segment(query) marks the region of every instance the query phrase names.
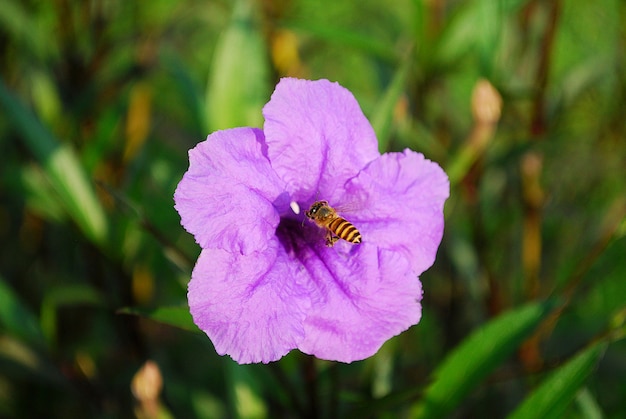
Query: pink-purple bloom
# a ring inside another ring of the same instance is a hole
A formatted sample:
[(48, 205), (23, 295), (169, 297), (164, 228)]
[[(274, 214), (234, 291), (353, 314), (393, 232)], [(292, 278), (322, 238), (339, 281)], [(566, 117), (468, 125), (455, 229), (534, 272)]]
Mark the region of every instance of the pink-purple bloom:
[[(174, 198), (183, 225), (203, 248), (189, 282), (188, 299), (193, 320), (210, 338), (219, 354), (227, 354), (240, 363), (271, 362), (279, 359), (294, 348), (322, 359), (350, 362), (363, 359), (375, 354), (384, 342), (420, 321), (422, 290), (418, 276), (433, 264), (443, 232), (443, 207), (449, 193), (449, 180), (441, 168), (414, 151), (379, 154), (375, 134), (352, 94), (337, 83), (282, 78), (262, 112), (266, 120), (263, 129), (239, 128), (215, 132), (189, 152), (190, 167), (177, 187)], [(325, 245), (325, 231), (304, 218), (304, 213), (315, 200), (325, 200), (362, 232), (362, 244), (352, 244), (340, 239), (332, 248)]]

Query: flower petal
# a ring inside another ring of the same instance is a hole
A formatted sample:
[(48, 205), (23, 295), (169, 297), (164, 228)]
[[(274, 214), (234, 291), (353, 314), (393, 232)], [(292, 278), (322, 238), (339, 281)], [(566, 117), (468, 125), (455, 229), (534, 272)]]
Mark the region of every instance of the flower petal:
[(203, 250), (194, 269), (189, 285), (188, 298), (191, 313), (195, 322), (209, 337), (220, 355), (228, 354), (238, 363), (270, 362), (277, 360), (296, 347), (304, 335), (302, 324), (310, 304), (308, 293), (298, 280), (299, 275), (292, 261), (288, 261), (283, 250), (274, 239), (264, 251), (243, 255), (210, 249)]
[(355, 178), (346, 184), (346, 195), (357, 201), (359, 209), (349, 216), (349, 220), (358, 228), (362, 235), (363, 243), (375, 243), (378, 247), (402, 253), (408, 259), (414, 272), (419, 275), (433, 264), (443, 233), (444, 222), (443, 213), (444, 202), (449, 195), (449, 180), (441, 168), (435, 163), (425, 159), (423, 155), (406, 149), (403, 153), (387, 153), (371, 163)]
[(283, 190), (281, 182), (272, 169), (266, 157), (263, 134), (259, 129), (239, 128), (215, 132), (189, 152), (190, 166), (180, 182), (174, 194), (175, 206), (181, 217), (181, 222), (185, 229), (194, 235), (197, 242), (203, 248), (217, 248), (244, 253), (265, 248), (268, 242), (273, 236), (279, 221), (279, 211), (286, 211), (289, 200)]
[(400, 333), (419, 321), (421, 314), (421, 306), (419, 302), (422, 296), (421, 284), (416, 276), (412, 273), (408, 263), (402, 256), (385, 250), (379, 250), (375, 246), (362, 244), (357, 251), (349, 255), (329, 249), (318, 258), (311, 258), (305, 262), (308, 271), (313, 272), (316, 279), (318, 292), (313, 300), (305, 322), (305, 339), (299, 346), (299, 350), (322, 359), (350, 362), (363, 359), (375, 354), (385, 341)]
[(323, 191), (326, 195), (322, 198), (333, 201), (339, 188), (369, 162), (379, 156), (375, 134), (352, 94), (338, 84), (323, 80), (313, 81), (284, 78), (279, 82), (270, 100), (263, 109), (265, 120), (264, 130), (268, 147), (268, 155), (272, 165), (281, 179), (287, 184), (286, 188), (295, 200), (300, 202), (310, 200), (314, 194)]

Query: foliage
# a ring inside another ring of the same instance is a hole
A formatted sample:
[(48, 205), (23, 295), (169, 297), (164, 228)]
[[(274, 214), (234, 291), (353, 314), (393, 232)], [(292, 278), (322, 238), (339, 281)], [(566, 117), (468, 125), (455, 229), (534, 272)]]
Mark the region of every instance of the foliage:
[[(323, 0), (135, 2), (112, 1), (6, 2), (0, 8), (0, 150), (3, 156), (0, 174), (0, 417), (420, 417), (517, 417), (563, 415), (567, 417), (623, 417), (626, 413), (624, 352), (626, 276), (625, 252), (626, 82), (624, 43), (626, 5), (618, 0), (545, 2), (512, 0), (357, 2)], [(187, 151), (214, 129), (261, 123), (261, 107), (281, 76), (335, 79), (353, 92), (378, 133), (381, 152), (411, 148), (440, 163), (449, 172), (453, 187), (446, 208), (446, 233), (435, 265), (421, 277), (425, 292), (422, 323), (388, 342), (373, 358), (351, 364), (322, 362), (295, 352), (275, 364), (243, 366), (216, 355), (210, 342), (191, 322), (186, 306), (186, 285), (199, 249), (181, 227), (173, 207), (172, 192), (187, 166)]]

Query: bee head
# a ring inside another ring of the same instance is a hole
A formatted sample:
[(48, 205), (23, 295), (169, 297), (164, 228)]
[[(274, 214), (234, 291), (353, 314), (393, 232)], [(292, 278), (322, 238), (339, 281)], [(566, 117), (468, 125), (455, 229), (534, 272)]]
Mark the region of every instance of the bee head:
[(313, 219), (318, 213), (321, 209), (328, 206), (328, 202), (326, 201), (315, 201), (311, 206), (309, 210), (305, 212), (305, 215), (309, 218)]

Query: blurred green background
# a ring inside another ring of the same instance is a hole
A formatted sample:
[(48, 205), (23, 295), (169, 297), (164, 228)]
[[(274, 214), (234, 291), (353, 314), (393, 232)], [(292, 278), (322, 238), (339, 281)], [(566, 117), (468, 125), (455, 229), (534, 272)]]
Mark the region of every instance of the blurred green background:
[[(220, 418), (305, 417), (535, 417), (616, 418), (626, 416), (626, 223), (626, 5), (625, 1), (421, 0), (377, 1), (295, 0), (75, 1), (0, 1), (0, 417), (186, 417)], [(451, 179), (451, 196), (446, 205), (446, 232), (435, 265), (421, 277), (425, 291), (422, 323), (385, 344), (375, 357), (348, 365), (316, 360), (295, 351), (271, 365), (238, 366), (227, 357), (217, 356), (209, 340), (192, 324), (186, 305), (186, 285), (200, 248), (180, 226), (171, 195), (188, 165), (187, 151), (214, 130), (237, 126), (262, 126), (261, 109), (281, 76), (336, 80), (353, 92), (378, 134), (381, 151), (416, 150), (443, 165)]]

